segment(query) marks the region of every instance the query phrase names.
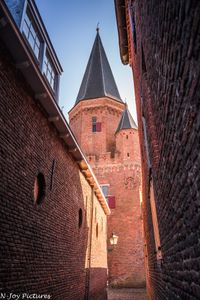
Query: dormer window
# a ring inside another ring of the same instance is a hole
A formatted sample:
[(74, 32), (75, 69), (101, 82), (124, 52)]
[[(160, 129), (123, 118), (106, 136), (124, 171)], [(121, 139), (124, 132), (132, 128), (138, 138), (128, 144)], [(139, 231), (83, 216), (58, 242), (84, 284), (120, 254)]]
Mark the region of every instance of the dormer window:
[(41, 44), (39, 36), (37, 32), (36, 27), (33, 21), (29, 12), (28, 10), (25, 15), (23, 27), (23, 33), (25, 36), (29, 44), (32, 49), (34, 54), (39, 61), (40, 48)]
[(55, 90), (55, 81), (56, 75), (55, 71), (53, 67), (53, 65), (48, 54), (46, 53), (44, 61), (44, 73), (52, 89)]

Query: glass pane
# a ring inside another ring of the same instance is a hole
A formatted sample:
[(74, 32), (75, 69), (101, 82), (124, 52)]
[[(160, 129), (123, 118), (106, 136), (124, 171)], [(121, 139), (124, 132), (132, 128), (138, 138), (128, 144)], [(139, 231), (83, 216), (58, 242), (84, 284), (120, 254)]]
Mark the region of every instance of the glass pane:
[(25, 33), (26, 38), (28, 38), (29, 29), (26, 23), (27, 22), (24, 22), (23, 29), (24, 35)]
[(53, 90), (54, 88), (54, 81), (52, 77), (51, 82), (51, 86)]
[(36, 33), (34, 27), (31, 25), (30, 31), (32, 35), (34, 38), (35, 40), (36, 36)]
[(39, 58), (39, 49), (35, 44), (35, 47), (34, 52), (36, 57)]
[(96, 117), (92, 117), (92, 122), (95, 123), (96, 123), (97, 118)]
[(34, 48), (34, 38), (31, 33), (29, 36), (29, 39), (28, 40), (32, 48)]
[(105, 197), (109, 196), (108, 195), (108, 186), (101, 186), (102, 191)]
[(35, 41), (37, 46), (38, 46), (39, 49), (40, 45), (40, 42), (37, 36), (36, 37)]
[(47, 72), (47, 78), (50, 83), (51, 78), (50, 74), (51, 73)]
[(25, 21), (27, 24), (29, 28), (31, 24), (31, 22), (27, 14), (25, 16)]

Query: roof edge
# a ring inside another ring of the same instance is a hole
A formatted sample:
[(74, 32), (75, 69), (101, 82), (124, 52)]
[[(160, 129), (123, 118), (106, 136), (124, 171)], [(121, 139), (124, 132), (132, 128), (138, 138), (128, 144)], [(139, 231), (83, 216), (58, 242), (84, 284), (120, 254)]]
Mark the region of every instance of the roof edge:
[(117, 24), (118, 34), (119, 44), (120, 54), (121, 60), (124, 65), (127, 65), (129, 62), (128, 43), (128, 37), (126, 19), (126, 7), (125, 0), (116, 0), (114, 1), (115, 5), (115, 11)]

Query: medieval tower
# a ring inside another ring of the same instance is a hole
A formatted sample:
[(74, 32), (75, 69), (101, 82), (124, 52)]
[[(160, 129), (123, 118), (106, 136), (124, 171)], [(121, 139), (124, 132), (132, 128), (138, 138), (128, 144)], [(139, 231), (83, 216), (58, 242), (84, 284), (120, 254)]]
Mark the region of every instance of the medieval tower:
[[(80, 88), (74, 107), (70, 110), (69, 115), (70, 125), (98, 180), (106, 197), (111, 210), (111, 214), (108, 218), (107, 238), (108, 248), (108, 258), (109, 280), (110, 284), (114, 286), (139, 287), (144, 285), (144, 266), (143, 249), (142, 226), (140, 195), (140, 157), (138, 135), (137, 127), (129, 111), (127, 106), (121, 99), (104, 49), (101, 40), (98, 29), (94, 43)], [(95, 211), (94, 216), (96, 224), (96, 230), (102, 230), (102, 221)], [(113, 233), (118, 236), (118, 243), (114, 246), (110, 244), (110, 238)]]

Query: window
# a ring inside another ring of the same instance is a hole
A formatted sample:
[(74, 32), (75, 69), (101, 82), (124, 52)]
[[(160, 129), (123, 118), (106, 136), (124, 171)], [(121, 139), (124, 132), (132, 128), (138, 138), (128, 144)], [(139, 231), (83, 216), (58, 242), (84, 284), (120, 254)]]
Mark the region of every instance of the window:
[(126, 135), (126, 139), (128, 139), (128, 135)]
[(96, 117), (92, 117), (92, 132), (96, 132), (96, 122), (97, 118)]
[(97, 118), (96, 117), (92, 117), (92, 132), (101, 132), (101, 123), (99, 122), (97, 122)]
[(39, 36), (37, 32), (36, 27), (33, 22), (33, 21), (29, 12), (27, 10), (24, 20), (23, 28), (22, 30), (29, 44), (32, 49), (34, 54), (39, 61), (40, 48), (41, 44)]
[(79, 217), (78, 222), (79, 230), (81, 228), (83, 220), (83, 213), (81, 207), (79, 210), (79, 214), (78, 219)]
[(53, 65), (50, 59), (48, 54), (46, 53), (44, 61), (44, 73), (52, 89), (55, 90), (55, 71), (53, 67)]
[(36, 204), (40, 205), (43, 201), (45, 197), (46, 185), (44, 175), (41, 173), (39, 173), (35, 179), (34, 186), (34, 200), (35, 204)]
[(98, 238), (98, 222), (96, 225), (96, 238)]
[(142, 69), (143, 73), (146, 73), (147, 72), (146, 65), (145, 57), (144, 53), (143, 46), (141, 46), (142, 50)]
[(127, 157), (131, 156), (129, 155), (131, 154), (127, 153)]
[(108, 198), (108, 192), (109, 186), (107, 183), (106, 185), (102, 185), (100, 186), (103, 193), (106, 199)]

